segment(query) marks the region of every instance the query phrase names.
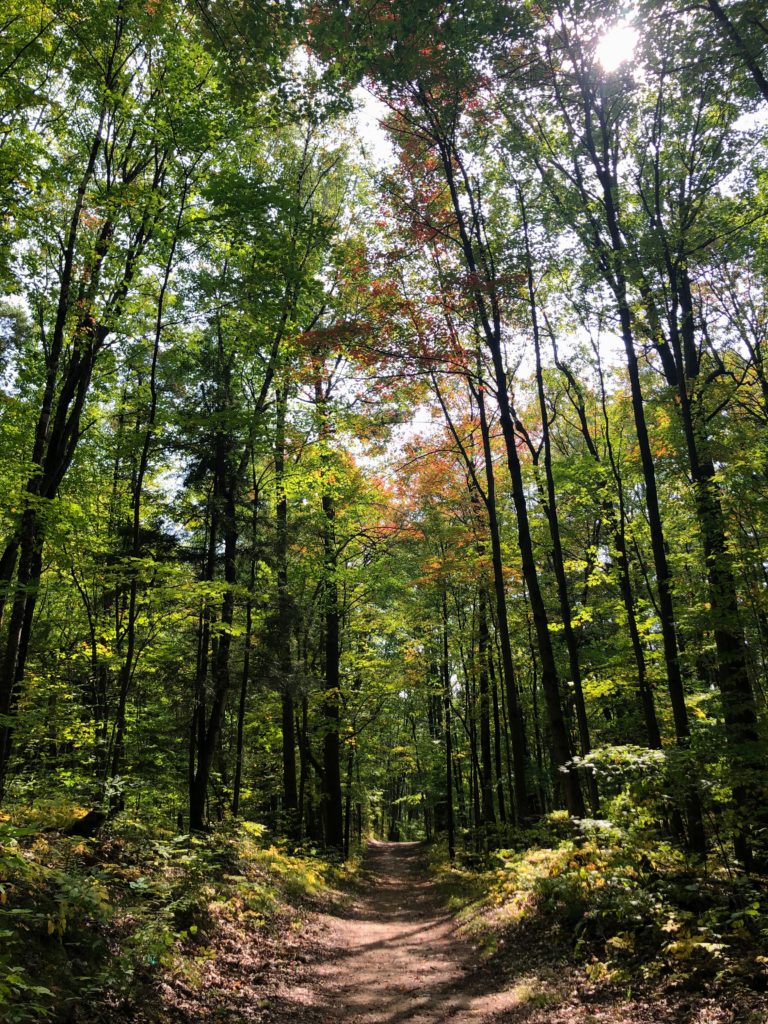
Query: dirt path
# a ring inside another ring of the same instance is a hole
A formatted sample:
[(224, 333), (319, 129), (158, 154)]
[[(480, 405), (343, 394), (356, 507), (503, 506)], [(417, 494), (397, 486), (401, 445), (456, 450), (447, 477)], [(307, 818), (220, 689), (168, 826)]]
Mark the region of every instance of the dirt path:
[(471, 949), (457, 934), (455, 923), (440, 905), (432, 884), (426, 879), (421, 844), (371, 843), (364, 863), (371, 887), (342, 916), (320, 915), (311, 928), (316, 947), (310, 964), (290, 993), (284, 991), (281, 1010), (299, 1024), (338, 1024), (469, 1024), (502, 1019), (503, 1011), (519, 1002), (516, 994), (496, 991), (492, 978), (475, 964)]
[(366, 886), (353, 902), (324, 913), (314, 912), (298, 921), (287, 916), (281, 928), (245, 933), (236, 918), (222, 917), (215, 953), (200, 960), (195, 973), (168, 977), (159, 986), (163, 1006), (133, 1007), (130, 1017), (108, 1017), (141, 1024), (443, 1024), (768, 1024), (764, 997), (740, 987), (724, 1000), (723, 993), (652, 987), (644, 992), (587, 984), (583, 969), (573, 966), (561, 939), (540, 921), (530, 920), (488, 959), (482, 960), (461, 936), (426, 875), (421, 844), (370, 843), (365, 862)]

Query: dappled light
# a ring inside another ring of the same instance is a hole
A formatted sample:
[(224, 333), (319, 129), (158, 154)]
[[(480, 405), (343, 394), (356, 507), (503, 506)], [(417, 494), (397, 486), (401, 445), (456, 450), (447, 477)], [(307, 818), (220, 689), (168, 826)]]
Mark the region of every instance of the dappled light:
[(764, 10), (757, 0), (538, 1), (494, 0), (3, 0), (0, 16), (0, 1023), (25, 1024), (763, 1024), (768, 1020), (768, 55)]

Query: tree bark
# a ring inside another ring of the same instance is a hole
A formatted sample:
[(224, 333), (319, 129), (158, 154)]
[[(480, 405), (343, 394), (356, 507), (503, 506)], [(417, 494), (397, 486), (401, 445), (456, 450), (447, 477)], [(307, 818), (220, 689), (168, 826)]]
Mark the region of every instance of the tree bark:
[(491, 707), (488, 670), (488, 627), (485, 589), (481, 586), (478, 593), (478, 681), (480, 713), (479, 717), (480, 731), (481, 798), (482, 820), (483, 825), (496, 824), (493, 795), (493, 769), (491, 723)]
[(452, 864), (456, 856), (453, 787), (453, 749), (452, 726), (452, 697), (448, 635), (448, 612), (447, 593), (444, 588), (441, 600), (442, 619), (441, 640), (442, 644), (441, 661), (441, 672), (443, 688), (443, 714), (445, 757), (445, 777), (446, 811), (445, 818), (449, 859)]
[(283, 809), (289, 819), (288, 825), (289, 831), (295, 831), (298, 806), (295, 727), (295, 705), (293, 693), (291, 642), (290, 597), (288, 586), (288, 505), (285, 487), (285, 425), (287, 406), (287, 391), (284, 385), (276, 390), (276, 425), (274, 454), (276, 502), (276, 551), (278, 602), (277, 615), (277, 653), (280, 676), (283, 784)]
[[(559, 681), (546, 608), (542, 593), (535, 559), (525, 490), (502, 350), (502, 326), (493, 259), (482, 233), (482, 218), (478, 212), (475, 197), (459, 152), (452, 141), (441, 129), (428, 97), (419, 85), (417, 92), (418, 101), (429, 122), (448, 188), (461, 251), (471, 280), (470, 291), (481, 331), (492, 360), (500, 422), (504, 441), (517, 521), (517, 534), (523, 573), (528, 588), (541, 664), (542, 681), (556, 767), (563, 770), (561, 781), (568, 813), (575, 817), (584, 817), (585, 809), (580, 783), (576, 774), (567, 768), (573, 753), (562, 707)], [(463, 195), (467, 204), (462, 202), (457, 175), (463, 183)]]
[[(583, 757), (591, 751), (590, 731), (583, 690), (578, 640), (573, 626), (570, 597), (565, 569), (556, 491), (552, 463), (552, 451), (542, 365), (538, 307), (535, 290), (529, 238), (527, 214), (522, 190), (518, 188), (525, 252), (526, 280), (535, 357), (535, 373), (541, 425), (546, 492), (543, 503), (551, 540), (551, 551), (568, 660), (576, 712), (580, 751)], [(599, 813), (599, 796), (594, 772), (586, 771), (587, 789), (593, 814)]]
[[(325, 615), (324, 655), (325, 685), (322, 707), (323, 725), (323, 766), (322, 787), (326, 845), (343, 854), (344, 836), (340, 756), (340, 710), (341, 706), (340, 677), (339, 608), (337, 574), (338, 569), (335, 528), (336, 506), (324, 468), (322, 502), (323, 526), (323, 596)], [(315, 384), (315, 396), (321, 444), (326, 444), (330, 431), (327, 404), (328, 399), (319, 376)], [(328, 454), (324, 454), (320, 457), (327, 467)]]

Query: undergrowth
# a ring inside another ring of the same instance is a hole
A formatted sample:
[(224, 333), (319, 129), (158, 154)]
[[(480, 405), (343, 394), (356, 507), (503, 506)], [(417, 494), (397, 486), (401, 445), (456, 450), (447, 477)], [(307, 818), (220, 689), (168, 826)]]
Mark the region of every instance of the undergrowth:
[(270, 838), (263, 826), (248, 822), (224, 824), (207, 836), (174, 835), (136, 822), (105, 830), (95, 839), (68, 837), (54, 831), (42, 832), (36, 823), (21, 826), (8, 820), (0, 823), (0, 1019), (5, 1023), (95, 1021), (117, 1010), (125, 1012), (147, 998), (164, 975), (188, 977), (193, 985), (198, 966), (213, 955), (214, 934), (224, 921), (236, 919), (245, 931), (275, 927), (281, 921), (298, 919), (305, 900), (319, 898), (342, 879), (344, 868), (334, 867), (307, 850), (296, 853)]
[(513, 832), (510, 845), (486, 854), (478, 866), (478, 854), (467, 855), (451, 868), (441, 847), (431, 849), (431, 871), (468, 937), (488, 956), (503, 956), (504, 949), (520, 949), (521, 940), (536, 931), (552, 936), (550, 951), (566, 958), (581, 973), (584, 985), (619, 984), (627, 991), (636, 986), (659, 985), (699, 991), (705, 986), (741, 985), (759, 993), (768, 990), (768, 890), (764, 879), (750, 878), (710, 859), (707, 863), (689, 861), (672, 843), (640, 837), (607, 821), (585, 822), (575, 835), (565, 814), (557, 813), (540, 822), (534, 830)]

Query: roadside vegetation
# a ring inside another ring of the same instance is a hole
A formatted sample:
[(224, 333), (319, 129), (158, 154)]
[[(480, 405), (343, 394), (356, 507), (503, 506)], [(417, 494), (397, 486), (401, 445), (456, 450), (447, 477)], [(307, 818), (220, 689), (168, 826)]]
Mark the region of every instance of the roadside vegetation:
[[(336, 888), (350, 872), (317, 857), (314, 850), (291, 852), (254, 823), (230, 823), (205, 836), (176, 835), (153, 824), (121, 821), (120, 831), (104, 828), (96, 839), (65, 835), (53, 828), (41, 833), (36, 822), (22, 827), (1, 823), (2, 847), (0, 895), (0, 1002), (3, 1022), (163, 1021), (167, 1020), (220, 1019), (220, 1014), (254, 1013), (268, 1004), (270, 973), (283, 971), (290, 958), (291, 936), (297, 936), (309, 908), (318, 909), (331, 899), (342, 900)], [(59, 815), (70, 825), (72, 807), (44, 807), (46, 822)]]
[(5, 0), (0, 5), (0, 1016), (5, 1022), (267, 1015), (272, 982), (288, 969), (304, 906), (326, 898), (370, 837), (444, 847), (456, 903), (483, 946), (522, 956), (531, 935), (546, 938), (588, 987), (684, 986), (760, 1000), (766, 981), (768, 845), (768, 24), (759, 0)]

